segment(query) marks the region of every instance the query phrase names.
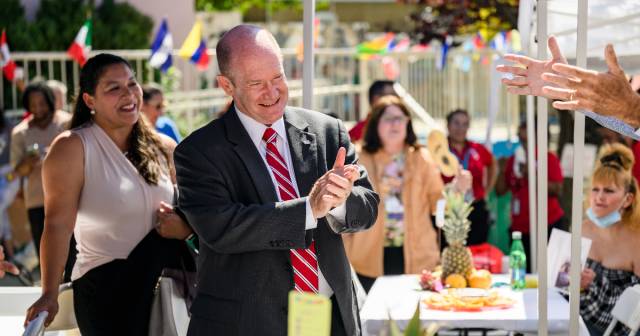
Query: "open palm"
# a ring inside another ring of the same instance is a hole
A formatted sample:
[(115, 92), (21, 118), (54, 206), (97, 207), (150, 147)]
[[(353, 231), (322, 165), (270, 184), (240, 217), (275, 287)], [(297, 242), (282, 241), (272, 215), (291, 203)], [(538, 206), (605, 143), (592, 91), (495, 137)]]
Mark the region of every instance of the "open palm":
[(555, 73), (552, 68), (554, 64), (559, 63), (566, 64), (567, 62), (561, 52), (555, 37), (551, 36), (548, 40), (548, 46), (552, 57), (550, 60), (542, 61), (525, 56), (513, 54), (505, 54), (504, 59), (517, 63), (523, 66), (516, 66), (500, 65), (495, 68), (498, 72), (509, 73), (515, 75), (510, 79), (506, 78), (502, 79), (502, 83), (507, 85), (507, 91), (514, 94), (525, 95), (531, 95), (540, 96), (548, 98), (541, 88), (550, 84), (542, 79), (542, 73)]

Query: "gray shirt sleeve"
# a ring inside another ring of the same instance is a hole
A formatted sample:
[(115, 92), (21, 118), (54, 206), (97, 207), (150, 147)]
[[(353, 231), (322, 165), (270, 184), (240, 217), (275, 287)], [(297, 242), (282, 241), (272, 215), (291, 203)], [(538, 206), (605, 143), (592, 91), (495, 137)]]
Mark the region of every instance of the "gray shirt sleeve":
[(586, 116), (592, 119), (601, 125), (614, 131), (618, 133), (631, 138), (635, 140), (640, 140), (640, 128), (638, 131), (631, 126), (616, 118), (605, 116), (599, 115), (592, 111), (582, 110), (577, 111), (582, 113)]

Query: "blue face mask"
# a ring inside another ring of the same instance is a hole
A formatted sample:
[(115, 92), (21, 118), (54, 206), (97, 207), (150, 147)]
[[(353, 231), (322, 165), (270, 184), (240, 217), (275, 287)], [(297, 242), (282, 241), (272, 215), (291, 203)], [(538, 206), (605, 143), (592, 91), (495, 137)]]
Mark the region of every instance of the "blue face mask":
[(600, 228), (606, 228), (620, 221), (621, 221), (621, 215), (619, 210), (614, 211), (607, 215), (602, 217), (597, 217), (591, 208), (588, 208), (586, 214), (588, 218)]

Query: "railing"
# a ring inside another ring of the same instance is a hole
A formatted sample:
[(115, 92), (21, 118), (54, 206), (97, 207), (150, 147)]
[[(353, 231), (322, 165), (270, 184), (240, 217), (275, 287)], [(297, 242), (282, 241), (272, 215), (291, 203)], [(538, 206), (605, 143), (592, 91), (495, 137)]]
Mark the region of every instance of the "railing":
[[(502, 88), (497, 92), (491, 93), (489, 83), (491, 63), (473, 62), (467, 71), (462, 71), (455, 66), (456, 57), (491, 58), (495, 55), (488, 51), (474, 56), (454, 50), (448, 54), (448, 64), (443, 71), (436, 68), (437, 55), (432, 52), (413, 52), (391, 53), (386, 56), (396, 58), (400, 69), (399, 81), (435, 120), (442, 120), (448, 112), (456, 108), (465, 108), (470, 112), (475, 125), (482, 125), (487, 120), (489, 94), (498, 94), (502, 103), (496, 114), (495, 126), (502, 127), (515, 124), (519, 113), (517, 98), (508, 96)], [(148, 65), (149, 50), (113, 50), (95, 51), (91, 53), (107, 52), (117, 54), (130, 61), (139, 82), (173, 82), (173, 89), (166, 93), (169, 113), (177, 119), (182, 132), (188, 132), (212, 119), (230, 100), (217, 86), (215, 80), (218, 69), (215, 60), (215, 50), (209, 49), (211, 63), (207, 71), (200, 71), (186, 61), (174, 54), (174, 64), (177, 71), (171, 76), (165, 76)], [(315, 51), (316, 79), (314, 109), (324, 112), (332, 112), (345, 121), (355, 121), (365, 116), (369, 107), (367, 97), (368, 86), (376, 79), (385, 79), (380, 59), (361, 60), (354, 49), (337, 49), (319, 49)], [(80, 68), (63, 52), (13, 52), (12, 57), (24, 70), (27, 83), (36, 79), (57, 79), (65, 83), (69, 89), (68, 98), (72, 98), (77, 86)], [(293, 49), (283, 49), (284, 67), (290, 86), (290, 105), (301, 106), (301, 85), (302, 65)], [(3, 79), (0, 83), (0, 105), (10, 112), (21, 113), (20, 94), (15, 86)]]

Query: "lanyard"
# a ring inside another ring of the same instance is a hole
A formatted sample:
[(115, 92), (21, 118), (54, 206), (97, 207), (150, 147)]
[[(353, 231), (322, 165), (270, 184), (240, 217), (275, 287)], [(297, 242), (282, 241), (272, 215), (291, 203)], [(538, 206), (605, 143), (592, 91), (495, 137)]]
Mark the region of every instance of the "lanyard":
[(450, 147), (450, 152), (454, 154), (461, 162), (464, 169), (468, 171), (469, 165), (469, 161), (471, 156), (471, 152), (474, 150), (470, 146), (466, 146), (463, 150), (463, 158), (460, 158), (456, 152), (451, 148)]

